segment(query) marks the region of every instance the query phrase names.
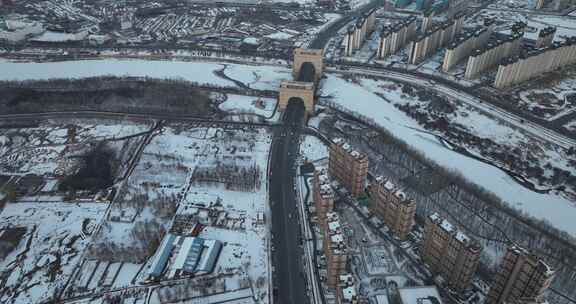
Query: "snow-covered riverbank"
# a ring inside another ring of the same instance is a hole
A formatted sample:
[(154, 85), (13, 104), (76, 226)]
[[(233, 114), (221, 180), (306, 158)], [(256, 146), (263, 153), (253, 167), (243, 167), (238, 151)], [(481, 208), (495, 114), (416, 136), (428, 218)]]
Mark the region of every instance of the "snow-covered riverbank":
[[(416, 131), (421, 127), (404, 113), (363, 87), (346, 81), (334, 75), (329, 75), (323, 85), (323, 96), (331, 95), (334, 103), (372, 119), (393, 134), (441, 165), (459, 172), (471, 181), (493, 192), (509, 204), (533, 217), (546, 220), (555, 227), (576, 236), (576, 227), (572, 222), (576, 215), (576, 208), (573, 202), (554, 194), (542, 194), (529, 190), (519, 184), (503, 171), (490, 165), (450, 150), (433, 136)], [(97, 76), (132, 76), (160, 78), (173, 78), (224, 86), (236, 86), (230, 81), (219, 77), (212, 72), (221, 69), (222, 65), (215, 63), (164, 61), (123, 60), (95, 60), (91, 61), (76, 61), (49, 63), (17, 63), (0, 61), (0, 80), (13, 80), (92, 77)], [(245, 66), (231, 63), (228, 76), (257, 89), (277, 89), (281, 80), (291, 78), (290, 70), (286, 67), (266, 66)]]

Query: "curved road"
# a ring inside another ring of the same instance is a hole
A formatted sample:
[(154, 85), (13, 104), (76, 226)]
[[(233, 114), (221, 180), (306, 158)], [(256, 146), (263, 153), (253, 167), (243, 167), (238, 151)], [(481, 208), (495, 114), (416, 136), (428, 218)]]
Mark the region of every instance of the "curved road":
[(380, 0), (373, 0), (373, 1), (346, 15), (334, 22), (319, 32), (309, 44), (308, 47), (313, 49), (317, 49), (324, 48), (328, 41), (343, 27), (354, 19), (361, 16), (363, 13), (367, 12), (372, 9), (382, 5), (384, 1)]

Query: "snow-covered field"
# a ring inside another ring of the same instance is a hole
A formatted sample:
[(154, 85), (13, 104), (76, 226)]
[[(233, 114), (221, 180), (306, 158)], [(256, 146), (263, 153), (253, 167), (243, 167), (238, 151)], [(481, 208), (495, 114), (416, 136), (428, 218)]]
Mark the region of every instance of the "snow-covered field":
[[(206, 227), (200, 234), (201, 238), (220, 240), (225, 244), (215, 267), (217, 273), (235, 272), (237, 281), (245, 279), (251, 280), (255, 298), (263, 298), (268, 296), (268, 276), (271, 271), (269, 251), (270, 231), (268, 225), (256, 224), (257, 212), (264, 212), (267, 219), (271, 218), (267, 201), (267, 190), (265, 186), (254, 192), (247, 192), (229, 191), (222, 188), (218, 189), (210, 188), (195, 188), (195, 191), (187, 196), (186, 201), (206, 201), (202, 199), (208, 195), (219, 197), (232, 215), (240, 216), (245, 219), (244, 230), (234, 230), (217, 227)], [(267, 161), (267, 147), (257, 153), (260, 161)], [(233, 290), (238, 289), (241, 283), (232, 281), (228, 283), (227, 290)]]
[[(35, 174), (39, 175), (52, 174), (60, 174), (75, 162), (72, 156), (81, 154), (86, 151), (88, 144), (104, 140), (113, 140), (137, 134), (146, 131), (149, 126), (147, 123), (100, 120), (99, 122), (91, 119), (78, 120), (73, 118), (55, 121), (47, 121), (36, 127), (14, 129), (10, 128), (0, 129), (0, 173), (15, 175)], [(73, 127), (75, 133), (74, 140), (67, 145), (68, 132)]]
[(3, 295), (0, 299), (0, 303), (38, 303), (52, 298), (56, 290), (62, 290), (76, 265), (79, 261), (80, 254), (88, 244), (88, 238), (104, 214), (108, 204), (100, 203), (15, 203), (7, 205), (0, 215), (0, 222), (3, 226), (9, 224), (14, 227), (26, 227), (26, 233), (12, 252), (4, 259), (0, 261), (0, 269), (9, 273), (7, 280), (3, 282), (0, 290)]
[(516, 92), (516, 94), (520, 106), (534, 113), (537, 117), (541, 117), (547, 120), (551, 121), (574, 112), (574, 102), (572, 97), (576, 92), (574, 89), (576, 86), (576, 74), (573, 69), (567, 68), (562, 71), (563, 78), (550, 82), (538, 83), (523, 87)]
[[(458, 124), (460, 129), (464, 129), (470, 134), (477, 136), (481, 138), (489, 139), (500, 145), (508, 147), (512, 149), (517, 147), (538, 155), (538, 160), (544, 163), (549, 162), (553, 165), (564, 170), (572, 170), (569, 166), (567, 156), (557, 147), (551, 146), (540, 140), (529, 137), (519, 130), (500, 120), (480, 112), (468, 105), (460, 104), (456, 98), (449, 101), (450, 106), (454, 108), (454, 112), (444, 115), (452, 123)], [(429, 101), (423, 102), (418, 98), (402, 93), (399, 85), (389, 81), (378, 81), (366, 79), (361, 79), (361, 85), (365, 88), (389, 100), (392, 104), (401, 105), (417, 105), (425, 108)], [(478, 147), (470, 146), (467, 148), (473, 151)], [(466, 143), (459, 143), (463, 145)]]
[(300, 145), (300, 154), (309, 161), (314, 162), (328, 157), (329, 151), (329, 147), (326, 146), (322, 141), (315, 137), (310, 135), (304, 135), (302, 141)]
[[(139, 282), (146, 278), (151, 264), (149, 258), (156, 248), (149, 245), (158, 241), (157, 236), (162, 235), (171, 228), (173, 215), (193, 205), (219, 201), (230, 217), (242, 218), (242, 229), (231, 229), (209, 226), (203, 229), (199, 237), (222, 241), (224, 245), (215, 270), (218, 274), (226, 273), (234, 276), (236, 281), (227, 281), (227, 290), (235, 290), (246, 281), (253, 282), (252, 290), (257, 298), (266, 298), (268, 291), (268, 276), (270, 272), (268, 244), (269, 238), (268, 226), (256, 223), (257, 214), (261, 212), (270, 218), (265, 175), (271, 138), (271, 134), (266, 129), (246, 130), (226, 130), (219, 128), (192, 128), (184, 123), (164, 127), (145, 148), (137, 165), (123, 189), (119, 193), (99, 234), (95, 236), (94, 245), (88, 259), (96, 259), (102, 262), (119, 262), (143, 269), (137, 277), (138, 270), (131, 271), (128, 281), (134, 279)], [(238, 191), (224, 186), (224, 182), (215, 182), (217, 178), (209, 177), (207, 182), (202, 182), (210, 172), (221, 170), (228, 165), (241, 170), (254, 167), (261, 171), (256, 185), (251, 191)], [(82, 293), (81, 289), (75, 288), (74, 293)], [(198, 174), (199, 170), (207, 170), (202, 174)], [(128, 287), (134, 284), (127, 282)]]
[(292, 80), (292, 75), (291, 70), (286, 67), (256, 66), (240, 65), (228, 65), (224, 73), (229, 77), (240, 82), (253, 89), (266, 90), (277, 90), (282, 80)]
[[(558, 16), (538, 15), (534, 15), (527, 18), (528, 26), (537, 29), (538, 31), (543, 28), (551, 26), (556, 27), (557, 29), (555, 40), (562, 40), (562, 35), (567, 37), (576, 35), (576, 20), (569, 18), (562, 17)], [(530, 33), (525, 37), (533, 39), (537, 39), (537, 32), (535, 33)]]
[(277, 101), (272, 98), (266, 98), (240, 95), (228, 94), (226, 101), (225, 101), (219, 105), (220, 109), (229, 113), (240, 114), (254, 114), (261, 115), (267, 117), (271, 116), (274, 112), (276, 105)]

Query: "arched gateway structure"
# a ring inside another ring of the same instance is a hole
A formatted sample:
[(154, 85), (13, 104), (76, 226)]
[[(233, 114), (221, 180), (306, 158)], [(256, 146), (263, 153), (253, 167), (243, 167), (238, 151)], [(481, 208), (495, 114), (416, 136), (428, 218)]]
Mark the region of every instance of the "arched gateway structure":
[(293, 77), (298, 80), (302, 76), (301, 72), (309, 73), (310, 72), (309, 68), (313, 67), (314, 71), (310, 71), (314, 74), (313, 82), (317, 82), (322, 76), (323, 70), (323, 49), (309, 49), (295, 48), (293, 55), (294, 58), (293, 63)]
[(279, 94), (279, 110), (283, 112), (291, 101), (301, 101), (304, 105), (307, 114), (314, 113), (314, 100), (315, 88), (322, 76), (323, 68), (323, 49), (304, 49), (298, 48), (294, 50), (293, 73), (294, 81), (282, 81)]

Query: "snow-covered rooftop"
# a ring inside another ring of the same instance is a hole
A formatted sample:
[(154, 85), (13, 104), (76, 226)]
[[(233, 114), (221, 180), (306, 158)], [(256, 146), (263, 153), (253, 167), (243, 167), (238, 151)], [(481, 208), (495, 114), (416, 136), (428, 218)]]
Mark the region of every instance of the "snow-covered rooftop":
[(343, 235), (339, 233), (337, 234), (335, 234), (331, 236), (331, 241), (334, 243), (343, 243), (344, 241)]
[(333, 143), (338, 144), (344, 141), (343, 140), (343, 139), (338, 137), (336, 138), (334, 138), (332, 139)]
[(356, 290), (354, 286), (350, 286), (343, 289), (342, 290), (342, 295), (344, 299), (348, 301), (352, 301), (356, 296), (357, 295)]
[(328, 230), (331, 231), (337, 231), (340, 227), (340, 222), (338, 221), (332, 221), (328, 223)]
[(463, 232), (459, 230), (452, 224), (446, 219), (442, 217), (437, 213), (433, 213), (428, 218), (441, 228), (458, 241), (462, 243), (470, 249), (475, 250), (481, 250), (480, 244), (474, 241)]
[(354, 278), (351, 273), (347, 273), (339, 276), (340, 283), (343, 283), (347, 285), (352, 284), (353, 284), (354, 280)]
[(444, 219), (444, 220), (441, 221), (440, 225), (444, 230), (448, 232), (452, 232), (454, 230), (454, 226), (451, 223)]
[(470, 241), (469, 237), (460, 231), (459, 230), (456, 234), (455, 238), (461, 242), (464, 243), (466, 243)]
[(328, 211), (327, 216), (328, 221), (339, 221), (339, 217), (337, 213), (333, 212), (329, 212)]
[(384, 185), (384, 188), (389, 191), (392, 191), (393, 190), (395, 186), (394, 183), (390, 182), (391, 181), (386, 181)]
[(401, 302), (404, 304), (441, 304), (443, 303), (436, 287), (432, 286), (423, 286), (421, 287), (410, 287), (402, 288), (398, 289), (400, 296)]

